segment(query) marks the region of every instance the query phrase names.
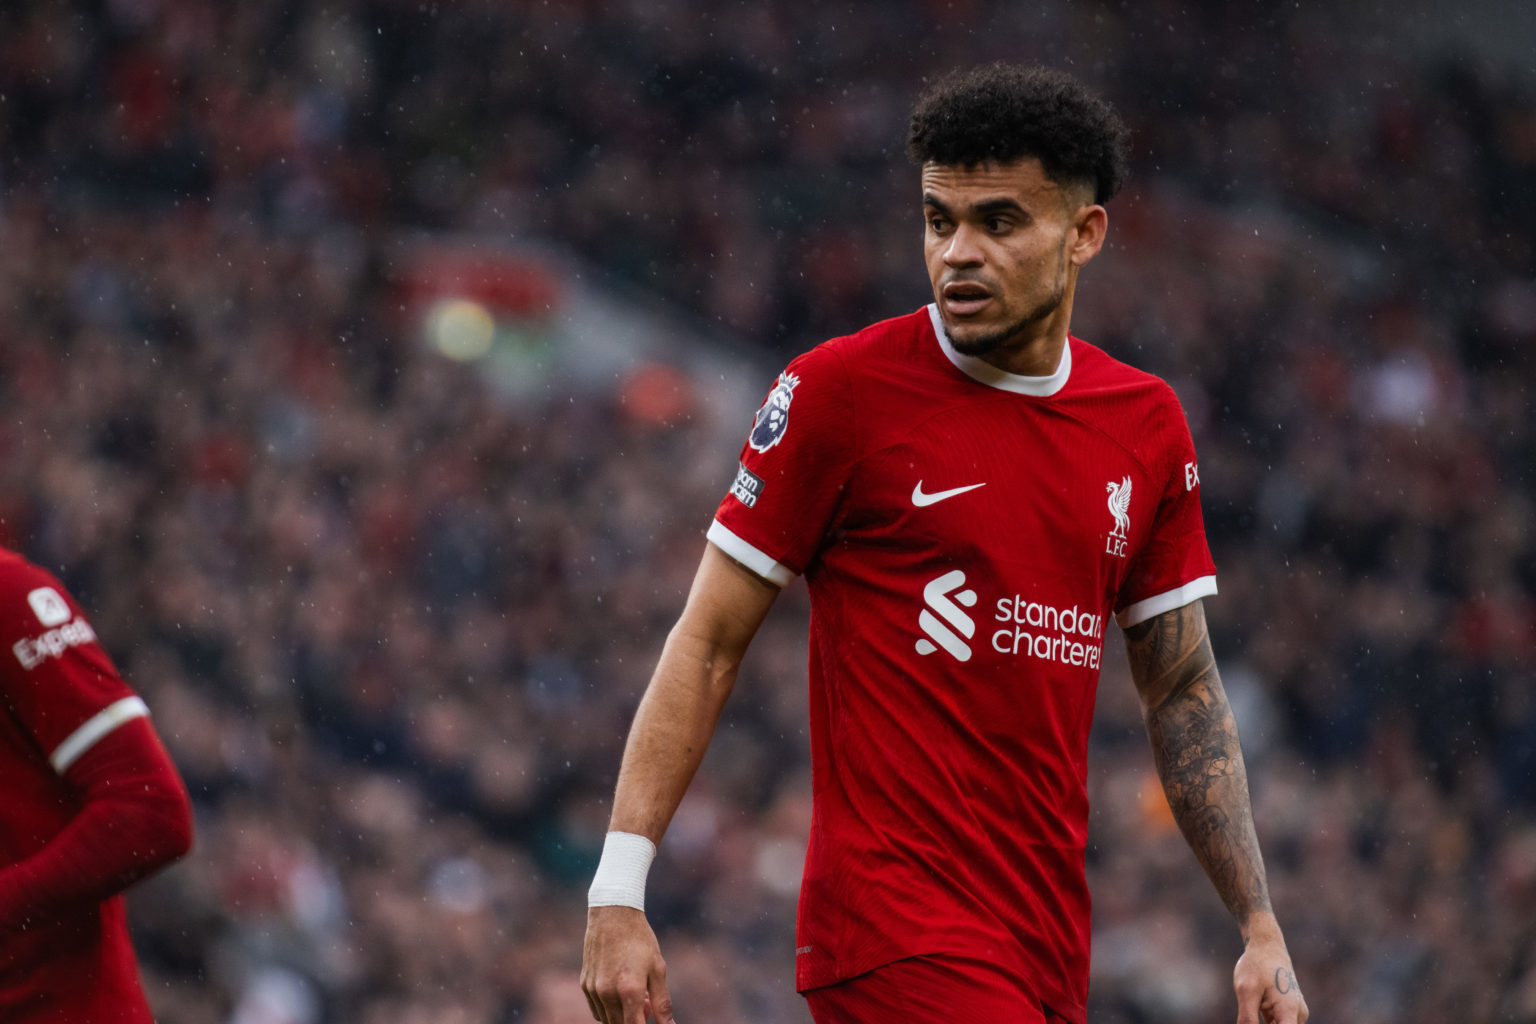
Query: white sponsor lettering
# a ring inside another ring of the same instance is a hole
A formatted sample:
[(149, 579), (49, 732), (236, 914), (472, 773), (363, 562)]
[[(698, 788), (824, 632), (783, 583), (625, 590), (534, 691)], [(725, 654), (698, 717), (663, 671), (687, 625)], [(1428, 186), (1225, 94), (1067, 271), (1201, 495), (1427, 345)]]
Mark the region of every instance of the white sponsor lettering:
[(32, 670), (49, 658), (56, 658), (71, 648), (96, 641), (97, 637), (89, 623), (84, 618), (77, 618), (64, 625), (44, 633), (36, 638), (24, 638), (13, 644), (13, 652), (25, 670)]
[(1198, 465), (1194, 462), (1189, 462), (1185, 464), (1185, 475), (1186, 491), (1192, 491), (1199, 483)]
[(1021, 654), (1043, 660), (1053, 660), (1069, 665), (1098, 669), (1100, 664), (1104, 621), (1103, 616), (1079, 609), (1077, 605), (1061, 608), (1036, 601), (1026, 601), (1021, 594), (998, 599), (994, 618), (999, 622), (1013, 624), (1014, 628), (999, 629), (991, 636), (991, 645), (998, 653)]
[[(1005, 626), (991, 634), (990, 645), (996, 653), (1028, 657), (1098, 670), (1101, 662), (1105, 616), (1076, 605), (1062, 607), (1016, 595), (996, 599), (994, 619)], [(924, 635), (915, 641), (915, 650), (926, 656), (942, 649), (961, 662), (968, 662), (974, 653), (967, 642), (976, 635), (976, 622), (960, 607), (971, 608), (977, 604), (977, 593), (965, 588), (966, 578), (961, 570), (952, 570), (929, 581), (924, 588), (924, 607), (919, 611), (918, 622)]]
[(1012, 622), (1071, 635), (1080, 635), (1093, 638), (1102, 638), (1103, 618), (1086, 610), (1080, 611), (1077, 605), (1064, 609), (1034, 601), (1025, 601), (1021, 594), (1011, 598), (1005, 597), (997, 601), (995, 619), (1000, 622)]

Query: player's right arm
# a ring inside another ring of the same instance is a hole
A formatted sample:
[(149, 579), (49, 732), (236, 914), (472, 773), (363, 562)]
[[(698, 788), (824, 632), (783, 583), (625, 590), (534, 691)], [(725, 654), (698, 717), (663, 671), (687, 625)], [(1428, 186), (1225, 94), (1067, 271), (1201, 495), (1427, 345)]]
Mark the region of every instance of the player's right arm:
[[(670, 633), (631, 728), (619, 772), (610, 830), (658, 844), (701, 762), (744, 654), (780, 590), (722, 553), (713, 543), (707, 545), (682, 615)], [(594, 1018), (604, 1024), (639, 1024), (651, 1016), (663, 1024), (673, 1024), (662, 953), (642, 909), (627, 904), (589, 906), (581, 982)]]
[(594, 1017), (603, 1024), (640, 1024), (649, 1016), (665, 1024), (673, 1022), (663, 959), (643, 912), (643, 885), (650, 860), (701, 761), (746, 650), (780, 590), (814, 560), (837, 509), (857, 451), (858, 423), (851, 378), (833, 345), (822, 345), (797, 357), (778, 378), (753, 419), (734, 484), (717, 509), (708, 544), (683, 613), (668, 638), (629, 735), (620, 770), (608, 838), (591, 892), (581, 981)]

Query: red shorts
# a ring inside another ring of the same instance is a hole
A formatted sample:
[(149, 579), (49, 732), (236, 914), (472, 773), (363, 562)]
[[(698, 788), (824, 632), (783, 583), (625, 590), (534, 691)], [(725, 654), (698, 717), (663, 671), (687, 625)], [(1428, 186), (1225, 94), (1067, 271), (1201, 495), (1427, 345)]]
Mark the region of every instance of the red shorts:
[(951, 1024), (958, 1021), (975, 1021), (990, 1024), (1040, 1024), (1068, 1020), (1043, 1007), (1019, 980), (992, 963), (969, 958), (939, 955), (903, 959), (838, 984), (804, 992), (815, 1024), (882, 1024), (889, 1021), (904, 1024)]

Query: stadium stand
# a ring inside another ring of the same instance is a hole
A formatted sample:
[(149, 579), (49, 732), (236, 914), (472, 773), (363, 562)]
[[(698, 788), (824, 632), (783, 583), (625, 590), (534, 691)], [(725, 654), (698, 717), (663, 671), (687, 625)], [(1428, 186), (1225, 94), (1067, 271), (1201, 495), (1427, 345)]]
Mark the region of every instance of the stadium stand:
[[(0, 19), (0, 539), (60, 573), (153, 713), (197, 804), (199, 849), (131, 902), (148, 991), (162, 1024), (491, 1024), (588, 1020), (575, 980), (584, 905), (627, 721), (684, 591), (755, 401), (788, 353), (924, 301), (912, 170), (899, 155), (906, 107), (921, 74), (996, 55), (1067, 62), (1108, 91), (1136, 130), (1135, 180), (1112, 210), (1112, 248), (1085, 278), (1075, 333), (1171, 379), (1190, 412), (1222, 591), (1207, 607), (1249, 752), (1271, 881), (1314, 1014), (1372, 1024), (1536, 1020), (1536, 415), (1536, 78), (1465, 50), (1411, 48), (1368, 27), (1367, 6), (1043, 3), (1027, 15), (981, 0), (899, 0), (873, 19), (852, 4), (488, 3), (79, 0), (5, 5)], [(652, 877), (651, 899), (684, 1020), (807, 1022), (791, 984), (792, 914), (808, 813), (802, 590), (775, 609)], [(1124, 663), (1107, 657), (1094, 745), (1096, 945), (1091, 1019), (1102, 1024), (1227, 1021), (1234, 932), (1160, 804)], [(600, 335), (589, 359), (549, 354)], [(1509, 32), (1531, 32), (1531, 13), (1511, 9)], [(475, 359), (483, 342), (514, 360)]]

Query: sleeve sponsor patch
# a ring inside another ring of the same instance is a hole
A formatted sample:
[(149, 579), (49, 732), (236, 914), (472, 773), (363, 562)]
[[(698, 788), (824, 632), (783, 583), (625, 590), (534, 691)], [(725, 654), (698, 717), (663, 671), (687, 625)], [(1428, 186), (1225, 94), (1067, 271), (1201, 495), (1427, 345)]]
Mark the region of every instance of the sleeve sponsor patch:
[(28, 603), (41, 624), (46, 627), (57, 626), (71, 619), (73, 615), (66, 601), (54, 588), (45, 586), (32, 590), (27, 596)]
[(763, 490), (763, 480), (754, 474), (743, 465), (739, 464), (735, 479), (730, 489), (731, 495), (749, 508), (754, 507)]
[(781, 373), (775, 386), (755, 416), (748, 443), (754, 451), (766, 452), (782, 440), (788, 425), (788, 415), (794, 392), (801, 380), (795, 375), (786, 371)]
[(48, 659), (61, 657), (66, 651), (81, 645), (96, 642), (97, 637), (89, 623), (84, 618), (77, 618), (66, 624), (50, 630), (35, 638), (22, 638), (13, 645), (13, 652), (24, 669), (31, 671)]

